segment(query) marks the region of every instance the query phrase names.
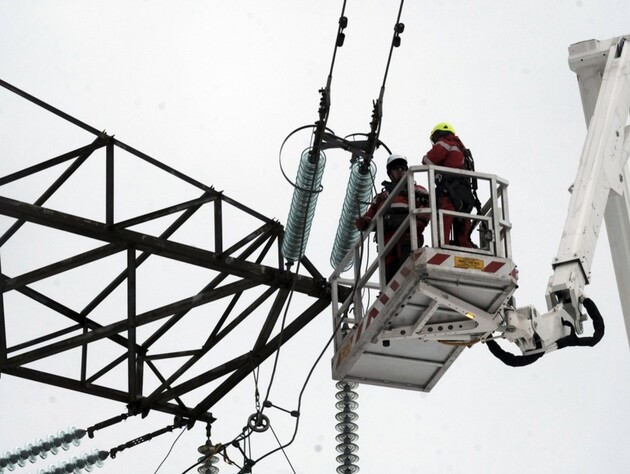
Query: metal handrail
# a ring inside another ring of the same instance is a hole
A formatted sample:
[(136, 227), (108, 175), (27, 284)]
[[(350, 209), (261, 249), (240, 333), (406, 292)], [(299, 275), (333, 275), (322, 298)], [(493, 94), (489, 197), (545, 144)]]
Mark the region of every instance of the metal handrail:
[[(332, 273), (329, 279), (332, 289), (332, 303), (335, 327), (341, 318), (342, 322), (357, 323), (362, 319), (364, 312), (363, 296), (364, 290), (376, 289), (385, 290), (385, 257), (401, 237), (407, 233), (411, 236), (411, 251), (418, 249), (416, 219), (421, 215), (430, 215), (430, 233), (423, 233), (431, 236), (429, 244), (432, 247), (507, 258), (511, 258), (510, 227), (507, 194), (508, 181), (492, 174), (469, 171), (430, 165), (421, 165), (411, 167), (378, 210), (369, 226), (361, 233), (360, 238), (339, 263)], [(443, 175), (469, 177), (477, 180), (481, 202), (481, 214), (456, 212), (438, 208), (435, 182), (438, 172)], [(471, 219), (475, 227), (483, 225), (487, 227), (487, 239), (482, 241), (483, 247), (471, 249), (445, 243), (443, 233), (443, 219), (446, 214)], [(383, 219), (393, 202), (394, 196), (402, 190), (406, 182), (408, 192), (409, 214), (385, 246), (384, 242), (384, 224)], [(429, 191), (429, 207), (415, 208), (414, 187), (416, 183), (424, 186)], [(362, 265), (362, 252), (373, 232), (375, 232), (378, 249), (377, 256)], [(353, 271), (354, 278), (342, 277), (343, 269), (353, 258), (355, 263)], [(339, 301), (337, 297), (340, 293), (338, 286), (353, 289), (343, 301)], [(352, 310), (354, 317), (347, 316)]]

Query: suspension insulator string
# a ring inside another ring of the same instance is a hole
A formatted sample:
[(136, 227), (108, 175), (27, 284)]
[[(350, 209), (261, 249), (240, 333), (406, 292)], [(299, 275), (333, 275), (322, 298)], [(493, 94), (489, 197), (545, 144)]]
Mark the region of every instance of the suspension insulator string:
[[(371, 200), (374, 177), (376, 174), (376, 166), (372, 160), (366, 165), (364, 162), (356, 160), (352, 164), (344, 201), (333, 246), (331, 253), (330, 262), (333, 268), (337, 267), (346, 255), (349, 250), (353, 247), (360, 237), (360, 233), (355, 225), (355, 220), (366, 212), (368, 206)], [(353, 258), (344, 267), (343, 271), (349, 270), (353, 265)]]
[(36, 474), (51, 474), (80, 473), (84, 470), (88, 472), (92, 471), (94, 467), (103, 467), (103, 462), (109, 457), (109, 453), (106, 451), (96, 449), (88, 453), (85, 453), (79, 457), (74, 457), (68, 462), (61, 463), (57, 465), (51, 465), (45, 470), (41, 469)]
[(203, 445), (199, 446), (198, 451), (202, 456), (197, 461), (202, 464), (197, 469), (198, 474), (219, 474), (219, 468), (215, 466), (219, 461), (219, 457), (215, 455), (226, 448), (223, 445), (219, 444), (214, 445), (211, 441), (211, 423), (206, 424), (206, 440)]
[(326, 159), (325, 154), (320, 151), (317, 160), (311, 159), (311, 148), (307, 148), (302, 154), (296, 178), (296, 183), (290, 208), (281, 249), (284, 257), (291, 262), (298, 261), (304, 254), (310, 231), (320, 190)]
[(359, 438), (357, 432), (359, 426), (355, 423), (359, 417), (356, 411), (359, 405), (356, 401), (358, 395), (354, 390), (358, 387), (357, 383), (345, 381), (336, 382), (336, 388), (340, 390), (336, 394), (337, 401), (335, 406), (339, 411), (336, 415), (337, 424), (336, 428), (339, 433), (336, 437), (337, 444), (336, 449), (339, 454), (336, 459), (340, 465), (335, 469), (338, 474), (351, 474), (358, 473), (360, 469), (358, 465), (359, 457), (356, 453), (359, 448), (356, 442)]
[(198, 448), (198, 452), (203, 455), (197, 460), (201, 463), (201, 466), (197, 468), (198, 473), (203, 474), (219, 474), (219, 469), (216, 465), (219, 461), (219, 457), (215, 455), (223, 448), (221, 445), (211, 445), (213, 444), (208, 442)]
[(12, 472), (17, 466), (24, 467), (27, 462), (34, 463), (40, 458), (45, 460), (49, 453), (53, 455), (58, 454), (60, 449), (64, 451), (69, 450), (72, 445), (77, 446), (88, 431), (72, 427), (64, 431), (60, 431), (55, 435), (50, 435), (44, 439), (40, 439), (34, 443), (30, 443), (21, 448), (17, 448), (12, 452), (7, 450), (4, 455), (0, 457), (0, 473), (3, 473), (5, 468)]

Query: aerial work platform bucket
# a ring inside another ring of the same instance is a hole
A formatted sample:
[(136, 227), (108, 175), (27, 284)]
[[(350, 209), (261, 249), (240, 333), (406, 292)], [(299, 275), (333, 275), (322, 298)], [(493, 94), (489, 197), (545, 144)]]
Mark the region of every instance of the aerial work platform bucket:
[[(376, 270), (385, 263), (381, 254), (371, 264), (367, 262), (365, 273), (355, 264), (355, 280), (342, 278), (337, 270), (331, 278), (333, 293), (333, 321), (336, 334), (332, 370), (333, 379), (429, 392), (466, 347), (492, 334), (503, 322), (503, 308), (517, 288), (517, 270), (510, 258), (509, 233), (510, 227), (507, 212), (506, 183), (495, 176), (474, 173), (479, 180), (485, 179), (489, 184), (488, 198), (480, 214), (467, 216), (483, 226), (478, 248), (463, 248), (444, 243), (440, 225), (431, 225), (434, 246), (413, 249), (411, 255), (389, 282), (381, 284), (383, 273)], [(432, 205), (431, 209), (414, 209), (412, 203), (407, 225), (415, 226), (412, 216), (431, 211), (431, 222), (441, 222), (443, 211)], [(407, 179), (413, 179), (413, 173), (428, 172), (429, 184), (437, 167), (414, 167)], [(338, 285), (351, 287), (352, 293), (345, 301), (337, 301)], [(377, 236), (386, 208), (387, 201), (376, 217)], [(370, 280), (370, 275), (380, 274), (379, 284)], [(430, 185), (431, 203), (435, 203), (434, 189)]]

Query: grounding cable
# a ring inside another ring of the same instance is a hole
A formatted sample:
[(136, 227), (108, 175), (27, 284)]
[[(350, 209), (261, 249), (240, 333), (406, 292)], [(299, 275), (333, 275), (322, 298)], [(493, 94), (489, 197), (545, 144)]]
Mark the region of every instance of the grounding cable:
[(171, 446), (169, 450), (154, 472), (154, 474), (157, 474), (159, 470), (168, 458), (172, 452), (176, 444), (186, 430), (184, 428), (186, 427), (182, 427), (180, 433), (174, 441)]

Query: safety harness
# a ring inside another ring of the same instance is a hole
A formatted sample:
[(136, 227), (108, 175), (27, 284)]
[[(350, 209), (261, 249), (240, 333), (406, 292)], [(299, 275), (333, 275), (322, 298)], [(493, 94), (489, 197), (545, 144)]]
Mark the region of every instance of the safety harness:
[[(447, 176), (439, 172), (436, 176), (436, 189), (439, 194), (446, 194), (452, 202), (457, 212), (470, 213), (474, 207), (478, 213), (481, 213), (481, 204), (478, 198), (477, 193), (478, 186), (477, 179), (464, 176)], [(464, 155), (464, 164), (463, 169), (469, 171), (475, 171), (474, 159), (470, 150), (464, 146), (462, 142), (457, 137), (458, 147)]]

